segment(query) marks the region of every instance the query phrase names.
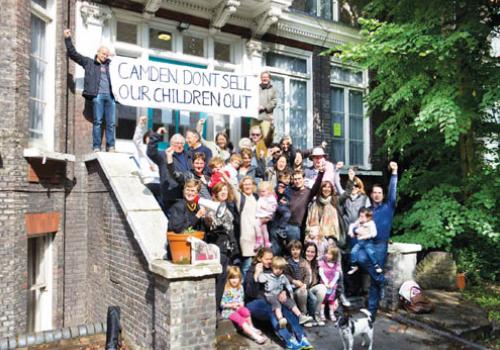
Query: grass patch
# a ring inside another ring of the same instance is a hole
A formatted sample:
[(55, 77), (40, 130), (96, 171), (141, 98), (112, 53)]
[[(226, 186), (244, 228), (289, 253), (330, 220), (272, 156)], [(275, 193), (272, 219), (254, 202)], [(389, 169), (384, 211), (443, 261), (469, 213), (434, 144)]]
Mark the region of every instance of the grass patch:
[(468, 287), (464, 290), (463, 294), (466, 299), (471, 301), (477, 304), (487, 311), (489, 320), (492, 321), (500, 322), (500, 285), (486, 282), (482, 282), (481, 284), (476, 286)]

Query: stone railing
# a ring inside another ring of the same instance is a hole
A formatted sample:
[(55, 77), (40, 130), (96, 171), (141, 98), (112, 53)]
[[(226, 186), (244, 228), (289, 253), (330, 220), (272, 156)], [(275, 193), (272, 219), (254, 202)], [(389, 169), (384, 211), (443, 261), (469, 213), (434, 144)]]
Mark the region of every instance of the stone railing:
[(217, 263), (193, 265), (177, 265), (165, 260), (167, 246), (166, 235), (168, 220), (151, 193), (141, 182), (136, 164), (130, 155), (117, 153), (96, 153), (85, 158), (88, 174), (88, 185), (94, 199), (89, 199), (89, 212), (95, 213), (94, 224), (103, 227), (89, 229), (89, 240), (103, 242), (90, 248), (94, 266), (89, 277), (89, 286), (98, 285), (102, 290), (91, 292), (90, 299), (98, 297), (103, 299), (96, 303), (89, 302), (89, 314), (101, 315), (108, 304), (121, 306), (123, 329), (126, 341), (138, 349), (213, 349), (215, 345), (216, 315), (215, 288), (215, 276), (221, 272), (221, 265)]

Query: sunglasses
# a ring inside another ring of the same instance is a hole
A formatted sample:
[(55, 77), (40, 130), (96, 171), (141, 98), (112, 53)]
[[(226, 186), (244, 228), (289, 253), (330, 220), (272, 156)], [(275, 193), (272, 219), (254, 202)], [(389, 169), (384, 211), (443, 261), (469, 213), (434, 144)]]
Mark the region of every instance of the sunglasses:
[(261, 136), (261, 134), (257, 133), (252, 133), (251, 136)]

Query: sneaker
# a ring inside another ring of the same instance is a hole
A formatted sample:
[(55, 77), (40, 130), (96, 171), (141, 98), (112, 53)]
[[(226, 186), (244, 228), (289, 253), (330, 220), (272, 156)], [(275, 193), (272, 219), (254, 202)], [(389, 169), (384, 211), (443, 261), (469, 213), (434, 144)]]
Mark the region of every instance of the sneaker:
[(380, 274), (383, 273), (383, 269), (380, 267), (381, 266), (377, 264), (375, 265), (374, 266), (376, 273)]
[(114, 153), (115, 152), (115, 148), (116, 147), (112, 146), (108, 148), (107, 151), (108, 152)]
[(303, 336), (299, 344), (300, 348), (298, 349), (303, 350), (307, 350), (314, 349), (314, 347), (313, 347), (305, 336)]
[(286, 349), (289, 350), (298, 350), (302, 349), (301, 345), (292, 337), (286, 343)]
[(356, 266), (351, 266), (350, 270), (346, 273), (349, 275), (351, 275), (358, 271), (359, 268)]
[(345, 294), (341, 293), (339, 296), (340, 303), (345, 307), (351, 307), (351, 302), (346, 298)]
[(303, 324), (303, 327), (307, 328), (311, 328), (313, 327), (313, 323), (312, 321), (308, 321), (310, 322), (305, 322), (307, 323)]
[(333, 322), (336, 322), (337, 320), (337, 319), (334, 312), (332, 311), (330, 311), (329, 316), (330, 316), (330, 320)]
[(310, 316), (306, 316), (308, 315), (301, 314), (299, 317), (299, 324), (303, 325), (304, 324), (313, 320), (314, 319)]
[(325, 324), (325, 321), (320, 318), (316, 318), (316, 322), (318, 326), (322, 327), (325, 326), (326, 322)]
[(268, 338), (262, 335), (255, 333), (254, 334), (251, 338), (252, 338), (256, 343), (261, 345), (265, 343), (268, 339)]
[(286, 328), (288, 321), (287, 323), (286, 317), (285, 319), (284, 317), (280, 319), (279, 322), (279, 328), (282, 329)]
[(102, 151), (98, 148), (94, 148), (93, 151), (94, 152), (96, 153)]

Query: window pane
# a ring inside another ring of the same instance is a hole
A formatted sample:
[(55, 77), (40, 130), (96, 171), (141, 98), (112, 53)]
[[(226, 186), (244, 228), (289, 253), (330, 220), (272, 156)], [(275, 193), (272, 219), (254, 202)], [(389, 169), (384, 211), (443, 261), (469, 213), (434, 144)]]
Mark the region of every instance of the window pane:
[(45, 8), (47, 8), (47, 0), (32, 0), (33, 3), (37, 4), (42, 7)]
[(123, 139), (132, 139), (135, 129), (136, 125), (137, 113), (137, 109), (136, 107), (121, 105), (123, 104), (116, 104), (116, 117), (117, 115), (116, 124), (116, 138)]
[(214, 58), (217, 60), (225, 62), (231, 62), (231, 45), (218, 42), (214, 42)]
[(350, 158), (349, 163), (352, 165), (359, 165), (363, 164), (363, 96), (361, 92), (357, 91), (349, 91), (349, 138), (350, 136), (349, 145)]
[(196, 125), (198, 121), (200, 118), (200, 112), (181, 111), (179, 111), (179, 118), (178, 133), (185, 135), (187, 129), (196, 129)]
[(29, 120), (29, 133), (31, 139), (43, 139), (44, 118), (44, 114), (46, 102), (44, 100), (46, 63), (45, 50), (45, 41), (46, 23), (34, 15), (31, 15), (31, 41), (30, 64), (30, 83)]
[(195, 56), (204, 57), (204, 40), (200, 38), (194, 37), (188, 35), (184, 35), (183, 38), (183, 53), (188, 54)]
[(303, 149), (307, 148), (307, 87), (306, 81), (291, 80), (290, 93), (290, 116), (289, 120), (290, 128), (290, 133), (293, 143), (299, 149)]
[(153, 123), (153, 130), (156, 131), (160, 127), (164, 126), (167, 130), (167, 132), (164, 136), (163, 141), (168, 142), (172, 136), (176, 133), (175, 130), (175, 119), (174, 110), (168, 109), (152, 109)]
[(270, 52), (266, 56), (266, 65), (282, 69), (290, 72), (307, 73), (307, 60), (289, 56), (288, 56)]
[(277, 105), (273, 112), (273, 117), (275, 125), (274, 139), (278, 141), (284, 136), (285, 132), (285, 125), (286, 123), (284, 110), (285, 94), (284, 83), (284, 79), (278, 76), (274, 76), (272, 80), (272, 84), (277, 92)]
[(117, 35), (116, 37), (117, 41), (129, 43), (133, 44), (137, 44), (137, 26), (131, 23), (117, 22)]
[(335, 87), (331, 89), (331, 116), (333, 125), (332, 126), (333, 139), (331, 153), (335, 161), (345, 161), (345, 134), (344, 115), (345, 111), (344, 104), (344, 89)]
[(171, 51), (172, 49), (172, 34), (168, 32), (159, 30), (152, 28), (149, 31), (149, 47), (153, 49), (158, 49), (167, 51)]
[(323, 18), (328, 20), (332, 20), (332, 1), (334, 0), (319, 0), (320, 4), (320, 11), (319, 16)]

